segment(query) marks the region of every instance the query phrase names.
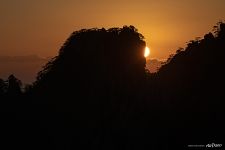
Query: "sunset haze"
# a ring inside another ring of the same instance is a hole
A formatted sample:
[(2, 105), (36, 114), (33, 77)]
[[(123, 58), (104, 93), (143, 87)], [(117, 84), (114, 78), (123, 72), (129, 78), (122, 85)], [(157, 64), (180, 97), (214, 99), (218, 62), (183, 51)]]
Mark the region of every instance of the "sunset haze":
[(225, 18), (225, 0), (197, 0), (175, 0), (171, 1), (167, 0), (160, 0), (156, 1), (150, 0), (116, 0), (112, 1), (102, 0), (69, 0), (65, 1), (61, 0), (42, 0), (38, 1), (22, 0), (18, 1), (8, 0), (0, 0), (0, 17), (1, 21), (0, 30), (0, 55), (8, 55), (12, 56), (23, 55), (29, 55), (36, 54), (44, 57), (57, 55), (59, 49), (67, 38), (73, 31), (85, 28), (100, 28), (121, 27), (124, 25), (134, 25), (145, 37), (147, 44), (151, 50), (150, 58), (166, 59), (170, 54), (175, 52), (179, 47), (183, 47), (190, 39), (195, 39), (195, 37), (202, 37), (206, 33), (211, 31), (216, 22)]

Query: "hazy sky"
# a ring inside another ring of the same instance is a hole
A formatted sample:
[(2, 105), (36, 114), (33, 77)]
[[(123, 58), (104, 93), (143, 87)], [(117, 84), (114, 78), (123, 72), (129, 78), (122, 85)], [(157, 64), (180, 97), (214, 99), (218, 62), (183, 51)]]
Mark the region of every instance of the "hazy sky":
[(183, 47), (187, 41), (203, 35), (207, 32), (211, 31), (213, 26), (220, 20), (225, 20), (225, 0), (109, 0), (36, 0), (0, 0), (0, 55), (22, 55), (37, 54), (41, 56), (51, 56), (56, 55), (61, 46), (68, 37), (72, 31), (84, 28), (101, 27), (109, 28), (110, 27), (121, 27), (124, 25), (133, 25), (138, 28), (141, 33), (145, 36), (147, 44), (151, 50), (151, 58), (165, 58), (170, 54), (176, 51), (177, 47)]

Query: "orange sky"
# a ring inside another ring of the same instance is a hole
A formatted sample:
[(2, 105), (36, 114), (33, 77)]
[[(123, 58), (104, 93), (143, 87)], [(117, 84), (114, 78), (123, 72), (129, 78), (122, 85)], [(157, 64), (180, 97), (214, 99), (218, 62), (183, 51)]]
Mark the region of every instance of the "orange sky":
[(84, 28), (101, 27), (109, 28), (110, 27), (121, 27), (124, 25), (133, 25), (138, 28), (141, 33), (145, 36), (147, 44), (151, 50), (151, 58), (156, 58), (163, 59), (167, 58), (169, 54), (174, 53), (178, 47), (183, 47), (187, 41), (203, 35), (212, 30), (212, 27), (220, 20), (225, 20), (225, 0), (109, 0), (111, 1), (103, 0), (0, 0), (0, 55), (23, 55), (36, 54), (42, 56), (52, 56), (56, 55), (60, 47), (68, 37), (72, 31)]

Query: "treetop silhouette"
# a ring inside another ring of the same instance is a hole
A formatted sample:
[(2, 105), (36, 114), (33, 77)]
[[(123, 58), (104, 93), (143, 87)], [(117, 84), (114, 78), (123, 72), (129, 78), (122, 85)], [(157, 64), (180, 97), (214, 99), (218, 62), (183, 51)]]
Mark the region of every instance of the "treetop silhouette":
[[(145, 74), (145, 65), (146, 61), (144, 55), (145, 44), (143, 36), (139, 33), (138, 33), (136, 28), (132, 26), (125, 26), (122, 28), (112, 28), (107, 30), (103, 28), (101, 29), (84, 29), (72, 33), (60, 50), (58, 55), (46, 64), (43, 69), (38, 75), (37, 80), (34, 84), (32, 91), (43, 97), (49, 96), (52, 103), (67, 103), (66, 100), (60, 100), (59, 102), (55, 99), (72, 97), (69, 102), (71, 107), (75, 105), (79, 106), (80, 104), (71, 101), (85, 101), (80, 99), (83, 99), (98, 104), (98, 99), (108, 99), (104, 101), (110, 101), (109, 99), (116, 99), (116, 97), (121, 97), (127, 93), (138, 93), (135, 89), (143, 83)], [(115, 98), (109, 97), (114, 94)]]

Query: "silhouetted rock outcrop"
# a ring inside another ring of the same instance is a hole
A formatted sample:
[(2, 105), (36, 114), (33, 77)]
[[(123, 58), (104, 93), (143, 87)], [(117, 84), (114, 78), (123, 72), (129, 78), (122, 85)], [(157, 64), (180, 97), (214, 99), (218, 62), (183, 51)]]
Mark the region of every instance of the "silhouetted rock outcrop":
[[(85, 99), (89, 99), (89, 102), (85, 102), (85, 106), (88, 103), (96, 103), (98, 99), (114, 99), (112, 96), (119, 97), (126, 93), (126, 94), (135, 92), (130, 90), (134, 90), (135, 86), (137, 86), (143, 81), (145, 73), (145, 59), (143, 55), (145, 46), (142, 35), (138, 33), (136, 29), (132, 26), (120, 28), (113, 28), (108, 30), (102, 29), (81, 30), (73, 33), (60, 50), (59, 55), (50, 61), (39, 74), (36, 82), (34, 85), (34, 90), (40, 96), (46, 97), (47, 96), (59, 98), (59, 96), (64, 99), (58, 101), (61, 108), (63, 103), (66, 103), (68, 97), (69, 99), (68, 103), (76, 103)], [(69, 105), (73, 111), (76, 105)], [(51, 103), (57, 103), (55, 99), (51, 99)]]

